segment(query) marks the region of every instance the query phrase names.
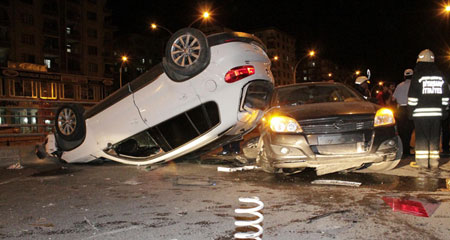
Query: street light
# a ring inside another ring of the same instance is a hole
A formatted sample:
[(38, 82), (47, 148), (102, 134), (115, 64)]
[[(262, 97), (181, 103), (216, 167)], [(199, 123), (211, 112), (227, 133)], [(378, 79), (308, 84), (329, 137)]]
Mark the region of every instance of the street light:
[(126, 56), (122, 56), (121, 61), (122, 59), (122, 62), (119, 70), (120, 74), (120, 88), (122, 88), (122, 71), (124, 63), (128, 61), (128, 57)]
[(155, 30), (159, 28), (160, 28), (166, 31), (171, 35), (173, 35), (173, 33), (168, 29), (162, 26), (158, 25), (155, 23), (151, 23), (151, 29)]
[(360, 73), (360, 70), (356, 70), (355, 73), (356, 76), (360, 75), (361, 71)]
[(211, 16), (211, 15), (208, 11), (204, 11), (201, 16), (188, 25), (188, 29), (189, 28), (195, 23), (198, 21), (203, 19), (204, 20), (208, 20)]
[(298, 60), (298, 61), (295, 65), (293, 72), (293, 80), (295, 84), (296, 81), (296, 75), (297, 69), (299, 65), (305, 58), (309, 57), (311, 58), (315, 56), (316, 54), (317, 53), (313, 50), (312, 50), (307, 53), (309, 54), (307, 54)]

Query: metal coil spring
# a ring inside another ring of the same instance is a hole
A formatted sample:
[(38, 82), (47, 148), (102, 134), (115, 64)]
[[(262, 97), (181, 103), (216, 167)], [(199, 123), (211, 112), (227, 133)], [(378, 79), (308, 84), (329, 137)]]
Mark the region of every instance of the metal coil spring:
[(258, 231), (256, 232), (239, 232), (234, 234), (234, 238), (237, 239), (248, 239), (261, 240), (260, 236), (261, 236), (263, 232), (263, 228), (260, 225), (264, 218), (262, 214), (258, 212), (264, 207), (264, 202), (260, 201), (258, 197), (251, 197), (249, 198), (239, 198), (239, 201), (243, 203), (253, 203), (258, 205), (258, 206), (251, 208), (239, 209), (235, 209), (235, 213), (240, 214), (249, 214), (258, 217), (258, 219), (250, 221), (235, 221), (235, 225), (239, 227), (252, 227), (258, 229)]

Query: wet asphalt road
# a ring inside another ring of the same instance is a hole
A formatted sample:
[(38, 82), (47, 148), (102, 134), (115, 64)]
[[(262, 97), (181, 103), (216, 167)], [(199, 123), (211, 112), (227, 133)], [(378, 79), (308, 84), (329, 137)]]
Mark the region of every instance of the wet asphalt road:
[[(233, 163), (222, 161), (176, 161), (150, 168), (129, 166), (108, 162), (101, 164), (60, 164), (51, 159), (41, 160), (28, 156), (22, 164), (26, 167), (20, 170), (7, 170), (3, 164), (0, 173), (0, 239), (233, 239), (233, 234), (244, 229), (235, 227), (234, 222), (242, 217), (233, 211), (242, 206), (237, 198), (258, 196), (264, 204), (263, 239), (448, 239), (450, 232), (450, 192), (446, 191), (445, 178), (450, 175), (446, 170), (438, 175), (413, 169), (408, 166), (409, 159), (402, 160), (401, 166), (388, 174), (358, 173), (338, 173), (318, 177), (312, 170), (290, 176), (268, 174), (257, 170), (230, 173), (217, 171), (218, 166), (233, 167)], [(394, 211), (381, 199), (387, 197), (416, 199), (438, 208), (430, 217), (419, 217)], [(318, 179), (342, 180), (360, 182), (360, 187), (316, 185), (310, 183)]]

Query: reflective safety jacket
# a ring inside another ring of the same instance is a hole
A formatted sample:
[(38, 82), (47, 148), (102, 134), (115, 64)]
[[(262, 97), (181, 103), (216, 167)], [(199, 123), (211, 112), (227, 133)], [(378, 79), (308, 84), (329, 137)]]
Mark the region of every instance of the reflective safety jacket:
[(448, 85), (443, 75), (439, 70), (434, 63), (428, 62), (418, 62), (415, 68), (408, 93), (408, 106), (410, 114), (413, 118), (434, 117), (446, 118), (446, 110), (449, 104), (450, 93)]

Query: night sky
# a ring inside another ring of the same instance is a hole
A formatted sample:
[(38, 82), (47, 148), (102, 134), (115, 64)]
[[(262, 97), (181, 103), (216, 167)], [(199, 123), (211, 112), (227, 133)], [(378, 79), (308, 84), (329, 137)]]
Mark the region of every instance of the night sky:
[[(360, 69), (364, 71), (369, 67), (375, 80), (392, 81), (398, 82), (402, 80), (404, 68), (413, 68), (418, 53), (425, 48), (429, 48), (435, 53), (438, 63), (445, 75), (450, 76), (449, 46), (450, 38), (450, 18), (442, 12), (442, 1), (428, 0), (417, 1), (411, 0), (363, 0), (359, 1), (343, 0), (326, 1), (314, 0), (282, 1), (244, 0), (200, 1), (177, 1), (163, 0), (131, 1), (110, 1), (109, 6), (113, 12), (114, 21), (118, 27), (119, 34), (133, 32), (141, 33), (150, 31), (148, 26), (153, 21), (174, 31), (187, 26), (198, 17), (201, 9), (207, 7), (212, 12), (214, 24), (221, 25), (237, 31), (251, 31), (267, 27), (275, 27), (297, 38), (297, 56), (304, 54), (308, 49), (316, 49), (319, 57), (323, 57), (351, 70)], [(164, 33), (159, 33), (163, 37)]]

